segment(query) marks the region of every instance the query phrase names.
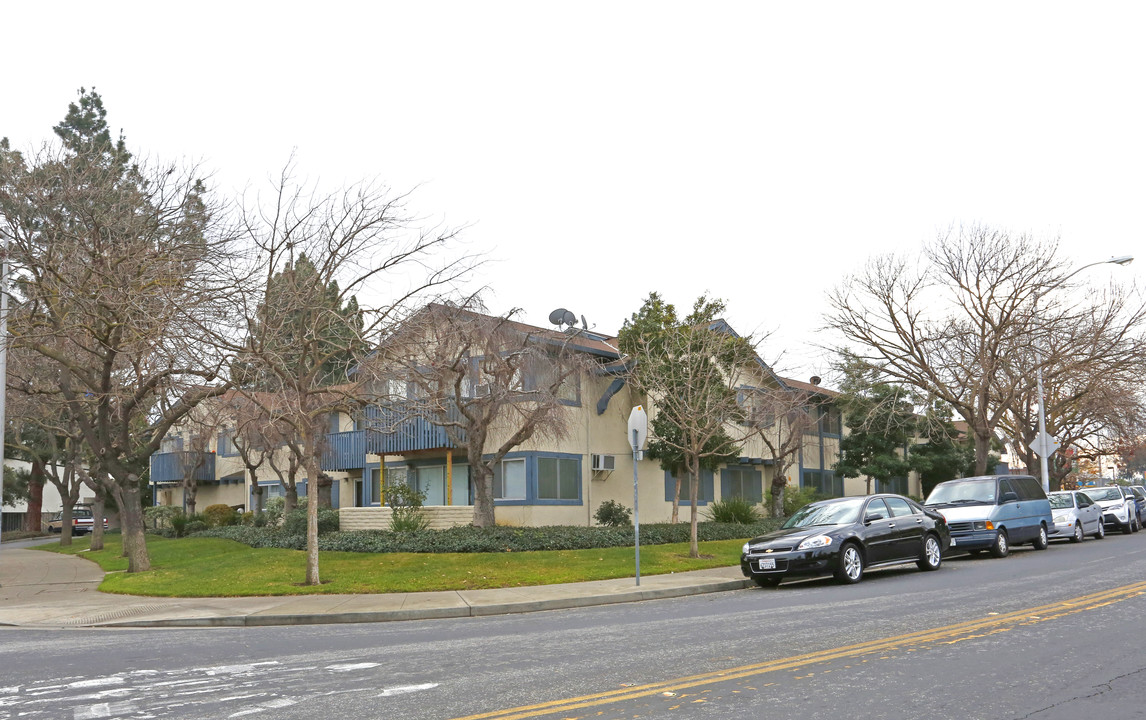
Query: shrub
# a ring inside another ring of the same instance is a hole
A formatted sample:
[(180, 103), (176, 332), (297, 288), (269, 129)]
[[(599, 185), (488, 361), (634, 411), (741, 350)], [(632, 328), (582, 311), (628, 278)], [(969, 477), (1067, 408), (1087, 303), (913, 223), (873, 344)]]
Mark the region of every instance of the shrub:
[(265, 502), (264, 507), (265, 524), (270, 527), (277, 527), (282, 522), (285, 506), (285, 498), (279, 496), (270, 498)]
[[(193, 533), (201, 532), (210, 528), (207, 523), (201, 519), (189, 519), (187, 523), (186, 522), (185, 534), (189, 535)], [(196, 514), (188, 517), (194, 518), (199, 515)]]
[(261, 511), (253, 515), (253, 526), (259, 528), (265, 527), (268, 523), (268, 517), (266, 512)]
[(205, 508), (202, 514), (203, 522), (209, 527), (217, 527), (233, 525), (237, 523), (238, 519), (238, 514), (234, 509), (227, 505), (223, 504), (214, 504)]
[(707, 518), (712, 522), (750, 525), (760, 520), (760, 513), (755, 503), (745, 499), (734, 497), (711, 503), (707, 509)]
[(429, 523), (422, 506), (426, 496), (426, 492), (420, 492), (405, 483), (397, 483), (386, 487), (386, 501), (392, 511), (390, 526), (391, 532), (402, 533), (416, 533), (428, 529)]
[(170, 525), (175, 537), (184, 537), (187, 533), (187, 526), (190, 520), (189, 516), (180, 509), (179, 513), (171, 515), (169, 519)]
[(247, 511), (242, 513), (240, 517), (240, 524), (245, 525), (253, 525), (255, 513), (251, 511)]
[[(305, 538), (307, 530), (307, 511), (305, 506), (289, 513), (283, 521), (281, 530), (284, 535), (300, 535)], [(339, 516), (337, 510), (319, 507), (318, 512), (318, 531), (320, 535), (325, 533), (337, 531), (339, 527)]]
[(631, 519), (632, 515), (632, 511), (622, 504), (613, 500), (605, 500), (598, 508), (594, 516), (599, 525), (609, 527), (630, 527), (632, 523)]
[(152, 506), (144, 508), (144, 516), (153, 529), (173, 529), (173, 518), (184, 515), (183, 509), (177, 506), (163, 505), (158, 506)]
[[(784, 491), (783, 512), (784, 517), (788, 517), (804, 506), (810, 503), (825, 499), (826, 497), (814, 489), (810, 488), (798, 488), (789, 486)], [(769, 492), (769, 505), (771, 502), (771, 492)]]
[[(632, 528), (568, 526), (475, 528), (470, 525), (446, 529), (405, 532), (382, 530), (339, 532), (320, 535), (319, 548), (323, 551), (368, 552), (464, 553), (481, 552), (513, 552), (543, 550), (568, 550), (631, 546), (634, 540)], [(204, 535), (229, 539), (255, 547), (268, 547), (300, 550), (305, 549), (305, 534), (289, 534), (281, 530), (240, 526), (211, 529)], [(768, 518), (751, 525), (704, 522), (698, 524), (699, 541), (746, 539), (778, 528), (781, 520)], [(688, 523), (641, 525), (641, 544), (646, 545), (688, 542), (690, 530)]]

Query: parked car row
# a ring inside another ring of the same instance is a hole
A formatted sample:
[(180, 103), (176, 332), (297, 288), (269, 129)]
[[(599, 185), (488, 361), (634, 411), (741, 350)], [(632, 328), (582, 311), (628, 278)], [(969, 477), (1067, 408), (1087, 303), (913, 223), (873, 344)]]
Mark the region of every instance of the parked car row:
[(896, 494), (882, 494), (832, 499), (812, 503), (795, 512), (780, 529), (759, 536), (743, 544), (741, 560), (742, 573), (762, 587), (772, 587), (788, 577), (831, 574), (844, 583), (859, 582), (868, 568), (914, 561), (922, 571), (937, 570), (949, 549), (965, 550), (975, 555), (986, 550), (996, 557), (1006, 557), (1013, 546), (1028, 543), (1038, 550), (1045, 550), (1052, 538), (1081, 542), (1086, 535), (1102, 540), (1108, 528), (1117, 527), (1125, 533), (1137, 532), (1146, 509), (1146, 488), (1115, 486), (1045, 494), (1038, 480), (1030, 476), (994, 475), (959, 479), (938, 484), (923, 504)]

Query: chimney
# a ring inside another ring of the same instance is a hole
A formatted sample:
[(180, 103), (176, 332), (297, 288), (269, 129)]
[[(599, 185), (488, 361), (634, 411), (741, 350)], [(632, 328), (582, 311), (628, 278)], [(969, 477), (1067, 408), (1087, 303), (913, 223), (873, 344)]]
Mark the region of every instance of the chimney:
[(821, 377), (819, 376), (813, 375), (810, 379), (810, 383), (815, 386), (819, 385), (821, 381)]

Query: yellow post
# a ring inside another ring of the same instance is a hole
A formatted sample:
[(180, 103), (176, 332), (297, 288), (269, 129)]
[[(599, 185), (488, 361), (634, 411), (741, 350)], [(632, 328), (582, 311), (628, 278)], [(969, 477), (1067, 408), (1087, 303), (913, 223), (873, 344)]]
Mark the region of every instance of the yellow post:
[(385, 480), (385, 455), (380, 456), (379, 469), (379, 506), (385, 506), (385, 489), (386, 485)]
[(446, 505), (452, 505), (452, 450), (447, 450), (446, 463)]

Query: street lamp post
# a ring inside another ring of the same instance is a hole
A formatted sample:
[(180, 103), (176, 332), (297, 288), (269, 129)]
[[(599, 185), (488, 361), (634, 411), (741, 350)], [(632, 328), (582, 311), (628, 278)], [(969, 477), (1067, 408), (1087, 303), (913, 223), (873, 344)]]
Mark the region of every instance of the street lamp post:
[[(1039, 455), (1040, 463), (1041, 482), (1044, 492), (1050, 492), (1049, 479), (1048, 456), (1053, 453), (1055, 448), (1053, 439), (1046, 433), (1046, 422), (1042, 367), (1043, 361), (1040, 342), (1036, 342), (1035, 346), (1036, 356), (1036, 368), (1038, 403), (1038, 436), (1031, 447)], [(1133, 256), (1122, 256), (1091, 263), (1078, 268), (1044, 291), (1043, 295), (1061, 286), (1072, 277), (1085, 269), (1102, 264), (1108, 264), (1127, 265), (1133, 261)], [(1034, 300), (1034, 310), (1037, 318), (1040, 293), (1036, 293)]]

